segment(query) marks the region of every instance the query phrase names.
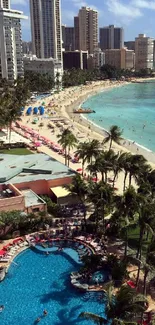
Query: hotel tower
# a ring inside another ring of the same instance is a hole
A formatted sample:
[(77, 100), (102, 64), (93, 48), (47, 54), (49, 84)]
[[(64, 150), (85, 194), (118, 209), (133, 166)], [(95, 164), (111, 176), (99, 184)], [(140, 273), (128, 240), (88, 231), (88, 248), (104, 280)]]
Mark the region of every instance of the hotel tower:
[(97, 11), (87, 7), (82, 7), (79, 11), (79, 16), (78, 14), (79, 22), (79, 49), (83, 51), (88, 51), (89, 54), (93, 54), (95, 49), (98, 47), (98, 13)]
[(22, 15), (24, 14), (20, 11), (10, 9), (10, 0), (0, 0), (0, 55), (1, 59), (0, 64), (0, 77), (12, 81), (24, 75), (23, 64), (22, 42), (21, 33), (21, 19), (27, 19), (27, 17)]
[(51, 57), (60, 61), (62, 61), (62, 42), (61, 21), (60, 0), (30, 0), (30, 5), (31, 27), (32, 41), (33, 53), (39, 58), (49, 58)]

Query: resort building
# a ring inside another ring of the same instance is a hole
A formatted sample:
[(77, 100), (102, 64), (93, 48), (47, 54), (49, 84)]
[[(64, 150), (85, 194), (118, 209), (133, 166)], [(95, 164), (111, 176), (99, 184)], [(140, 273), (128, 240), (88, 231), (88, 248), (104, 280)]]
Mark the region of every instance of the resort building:
[(30, 7), (31, 27), (32, 41), (33, 53), (39, 58), (49, 58), (51, 57), (60, 61), (62, 61), (62, 40), (61, 23), (61, 19), (60, 0), (30, 0)]
[(88, 51), (68, 51), (64, 52), (63, 53), (63, 68), (64, 70), (68, 70), (73, 68), (78, 69), (87, 69)]
[(139, 34), (139, 35), (135, 40), (135, 68), (136, 70), (145, 69), (153, 69), (154, 50), (154, 39), (146, 36), (145, 34)]
[(34, 55), (24, 55), (23, 62), (24, 60), (24, 71), (30, 71), (36, 73), (43, 74), (47, 74), (53, 78), (54, 81), (59, 75), (59, 82), (63, 81), (62, 80), (63, 71), (62, 66), (62, 62), (52, 58), (46, 59), (40, 59), (38, 58)]
[(82, 7), (79, 11), (79, 16), (78, 14), (79, 20), (79, 49), (83, 51), (88, 51), (89, 54), (93, 54), (95, 48), (98, 47), (98, 13), (97, 11), (87, 7)]
[(62, 25), (62, 35), (63, 49), (65, 49), (65, 51), (74, 51), (75, 49), (75, 38), (74, 27), (67, 27), (66, 25)]
[(126, 49), (127, 48), (124, 48), (120, 49), (113, 49), (105, 50), (105, 63), (114, 66), (119, 69), (134, 69), (135, 65), (135, 55), (134, 51)]
[(0, 67), (0, 78), (4, 78), (13, 81), (19, 77), (24, 76), (23, 61), (22, 41), (21, 30), (21, 19), (27, 19), (27, 17), (23, 15), (23, 12), (10, 9), (10, 0), (1, 0), (0, 3), (0, 54), (1, 58)]
[(7, 155), (0, 154), (0, 166), (1, 170), (0, 183), (0, 211), (5, 211), (16, 210), (23, 211), (27, 213), (41, 211), (46, 211), (46, 204), (40, 195), (46, 195), (52, 198), (53, 201), (63, 205), (68, 203), (72, 203), (78, 199), (70, 194), (64, 186), (71, 183), (73, 175), (75, 177), (76, 172), (54, 159), (45, 154), (34, 154), (25, 156)]
[(100, 29), (100, 46), (101, 50), (112, 49), (120, 49), (124, 47), (124, 29), (119, 27), (115, 27), (114, 25), (109, 25), (109, 26), (101, 28)]

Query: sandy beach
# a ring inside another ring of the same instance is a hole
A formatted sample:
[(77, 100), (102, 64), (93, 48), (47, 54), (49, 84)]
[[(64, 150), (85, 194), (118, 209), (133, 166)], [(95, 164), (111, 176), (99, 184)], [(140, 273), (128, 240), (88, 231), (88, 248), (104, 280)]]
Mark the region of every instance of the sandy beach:
[[(109, 80), (107, 81), (92, 82), (91, 84), (84, 86), (74, 87), (68, 88), (62, 91), (58, 94), (55, 94), (38, 101), (34, 103), (30, 102), (28, 106), (40, 106), (44, 101), (45, 111), (45, 116), (38, 116), (38, 123), (33, 125), (33, 121), (36, 115), (29, 115), (31, 116), (23, 115), (21, 124), (27, 125), (38, 131), (40, 135), (45, 136), (50, 139), (56, 143), (58, 143), (58, 134), (61, 134), (65, 127), (70, 128), (77, 138), (79, 142), (88, 141), (94, 139), (98, 139), (101, 143), (106, 135), (106, 131), (103, 129), (95, 125), (80, 114), (74, 114), (73, 109), (77, 108), (90, 96), (92, 96), (102, 91), (107, 91), (113, 87), (122, 87), (129, 83), (120, 81), (110, 82)], [(147, 159), (153, 168), (155, 168), (155, 154), (152, 152), (128, 140), (124, 139), (120, 145), (113, 143), (112, 149), (117, 152), (120, 151), (133, 152), (131, 153), (141, 154)], [(60, 154), (54, 151), (47, 146), (43, 145), (38, 149), (38, 151), (46, 153), (51, 156), (63, 163), (64, 163), (64, 157)], [(116, 182), (116, 186), (119, 192), (122, 192), (122, 188), (124, 173), (120, 173), (118, 178)], [(81, 162), (75, 164), (75, 163), (70, 162), (70, 167), (75, 170), (81, 167)], [(54, 133), (48, 126), (50, 120), (54, 127)], [(76, 148), (70, 153), (74, 156)], [(108, 143), (104, 148), (109, 148)], [(111, 177), (114, 175), (110, 174), (107, 176)], [(56, 120), (60, 122), (57, 125)], [(136, 185), (133, 183), (134, 187)]]

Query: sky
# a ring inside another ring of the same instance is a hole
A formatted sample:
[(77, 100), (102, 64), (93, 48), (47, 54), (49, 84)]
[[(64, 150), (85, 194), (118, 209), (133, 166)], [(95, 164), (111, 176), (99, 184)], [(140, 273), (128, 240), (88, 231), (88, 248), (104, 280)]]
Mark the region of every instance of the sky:
[[(138, 34), (143, 33), (151, 37), (155, 37), (155, 0), (85, 0), (61, 0), (62, 16), (62, 24), (66, 24), (68, 26), (73, 26), (73, 17), (77, 15), (79, 9), (83, 6), (87, 6), (98, 10), (99, 14), (99, 26), (101, 27), (114, 24), (119, 27), (124, 27), (124, 36), (126, 41), (133, 40)], [(30, 26), (29, 7), (29, 0), (11, 0), (11, 5), (12, 9), (22, 10), (24, 14), (28, 16), (28, 20), (23, 20), (22, 25), (23, 40), (27, 41), (31, 40)]]

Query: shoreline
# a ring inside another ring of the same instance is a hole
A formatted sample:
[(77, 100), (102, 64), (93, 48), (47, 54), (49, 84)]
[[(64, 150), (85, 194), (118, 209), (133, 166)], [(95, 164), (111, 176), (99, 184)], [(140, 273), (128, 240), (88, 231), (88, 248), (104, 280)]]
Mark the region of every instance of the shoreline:
[[(75, 108), (75, 106), (80, 107), (82, 106), (83, 102), (87, 101), (88, 97), (93, 97), (101, 92), (108, 91), (114, 88), (114, 87), (118, 87), (131, 84), (129, 81), (128, 83), (124, 83), (116, 85), (109, 87), (103, 87), (103, 89), (100, 89), (100, 87), (94, 91), (81, 96), (70, 105), (68, 105), (65, 109), (65, 114), (66, 112), (68, 118), (72, 121), (74, 120), (79, 128), (84, 127), (86, 132), (86, 128), (87, 128), (87, 132), (92, 131), (94, 131), (93, 132), (97, 138), (102, 136), (102, 140), (108, 134), (108, 130), (107, 130), (103, 127), (101, 127), (95, 123), (88, 119), (82, 114), (77, 115), (73, 113), (73, 108)], [(114, 149), (121, 151), (121, 150), (130, 152), (134, 154), (140, 154), (144, 156), (153, 167), (155, 167), (155, 153), (150, 150), (152, 149), (147, 148), (133, 140), (128, 139), (123, 137), (123, 138), (122, 142), (118, 145), (114, 143), (112, 147)], [(148, 79), (141, 79), (137, 81), (143, 83), (144, 82)], [(151, 78), (148, 80), (152, 80), (152, 78)], [(153, 80), (155, 80), (154, 77)]]

